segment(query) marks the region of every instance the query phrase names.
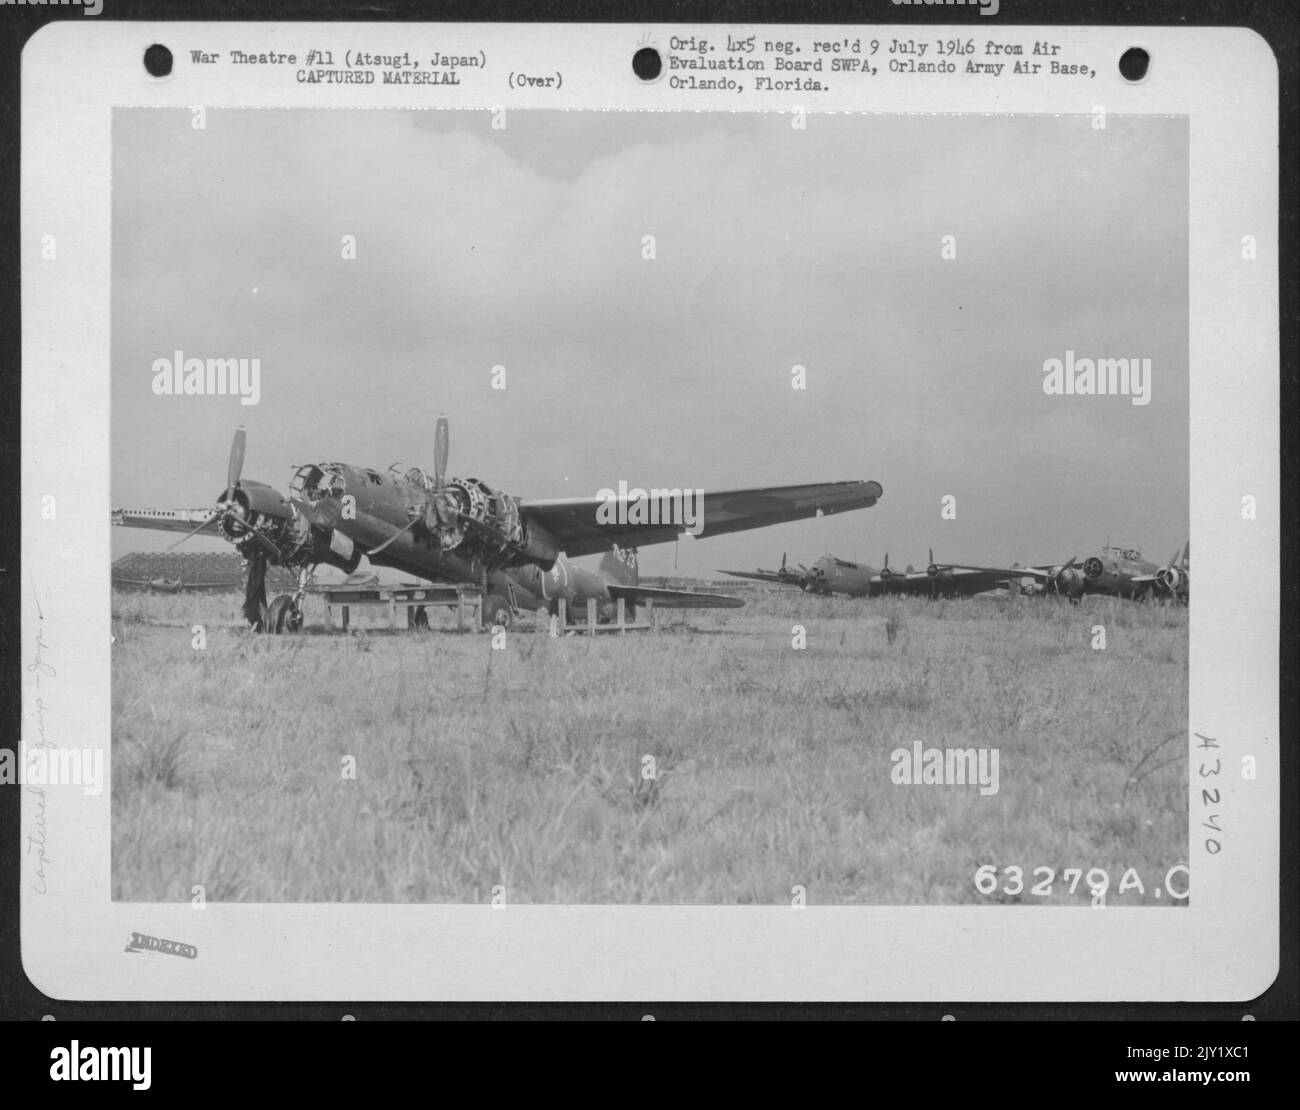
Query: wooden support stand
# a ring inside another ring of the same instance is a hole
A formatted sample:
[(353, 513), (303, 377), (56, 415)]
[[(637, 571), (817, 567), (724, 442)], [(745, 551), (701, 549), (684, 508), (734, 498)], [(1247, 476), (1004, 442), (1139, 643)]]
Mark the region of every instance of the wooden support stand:
[(624, 598), (616, 598), (616, 617), (612, 623), (600, 624), (598, 618), (598, 606), (595, 599), (589, 598), (586, 603), (585, 620), (570, 624), (568, 618), (568, 606), (562, 597), (557, 603), (558, 626), (562, 633), (575, 632), (594, 636), (600, 633), (652, 630), (656, 627), (652, 602), (648, 600), (642, 603), (643, 616), (641, 620), (628, 620)]
[(405, 610), (405, 628), (427, 627), (427, 622), (418, 622), (418, 610), (433, 607), (455, 608), (457, 616), (457, 632), (465, 632), (467, 623), (471, 631), (477, 631), (481, 625), (482, 595), (476, 588), (461, 586), (413, 586), (356, 588), (352, 587), (323, 587), (317, 590), (324, 598), (328, 623), (333, 626), (335, 609), (339, 611), (342, 630), (349, 630), (353, 607), (387, 609), (389, 630), (397, 631), (399, 607)]

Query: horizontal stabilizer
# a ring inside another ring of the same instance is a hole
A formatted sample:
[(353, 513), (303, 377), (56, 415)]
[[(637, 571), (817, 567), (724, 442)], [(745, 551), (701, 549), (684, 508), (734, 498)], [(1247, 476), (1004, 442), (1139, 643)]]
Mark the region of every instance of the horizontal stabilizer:
[(636, 606), (650, 600), (658, 607), (671, 608), (738, 608), (744, 605), (743, 599), (727, 595), (638, 586), (624, 586), (611, 584), (606, 587), (614, 600), (620, 598)]

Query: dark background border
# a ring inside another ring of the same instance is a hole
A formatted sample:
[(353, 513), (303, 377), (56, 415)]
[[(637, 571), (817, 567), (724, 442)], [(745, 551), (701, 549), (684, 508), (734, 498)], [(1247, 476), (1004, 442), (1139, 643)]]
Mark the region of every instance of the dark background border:
[[(103, 14), (87, 18), (77, 6), (0, 6), (0, 397), (0, 466), (15, 477), (21, 464), (19, 225), (20, 54), (24, 43), (42, 25), (62, 19), (124, 21), (626, 22), (636, 24), (737, 23), (857, 24), (1063, 25), (1247, 26), (1269, 41), (1279, 64), (1280, 184), (1279, 261), (1296, 258), (1297, 73), (1300, 8), (1293, 0), (1146, 0), (1001, 0), (998, 16), (981, 17), (979, 7), (895, 6), (890, 0), (693, 3), (509, 2), (424, 4), (409, 0), (363, 3), (233, 0), (219, 4), (194, 0), (103, 0)], [(883, 1003), (252, 1003), (246, 1002), (138, 1003), (54, 1001), (33, 987), (21, 967), (18, 923), (19, 789), (0, 790), (0, 1019), (81, 1021), (273, 1020), (338, 1022), (343, 1013), (365, 1020), (512, 1018), (640, 1020), (647, 1012), (664, 1019), (874, 1019), (933, 1022), (950, 1013), (970, 1031), (972, 1022), (1081, 1020), (1138, 1022), (1276, 1020), (1295, 1021), (1300, 1015), (1297, 981), (1297, 815), (1300, 793), (1293, 736), (1296, 717), (1296, 646), (1297, 554), (1291, 490), (1296, 480), (1296, 440), (1288, 417), (1296, 412), (1296, 282), (1294, 271), (1280, 273), (1281, 345), (1281, 575), (1281, 964), (1272, 988), (1250, 1003), (1173, 1004)], [(19, 567), (21, 517), (11, 502), (0, 535), (0, 733), (16, 744), (21, 722), (20, 622), (22, 578)], [(996, 1067), (974, 1089), (993, 1093), (1007, 1080), (1031, 1080), (1033, 1049), (1008, 1076)], [(1242, 1043), (1247, 1025), (1191, 1038), (1198, 1043)], [(922, 1076), (927, 1065), (892, 1042), (888, 1052), (905, 1051), (895, 1065)], [(79, 1030), (46, 1026), (42, 1042), (65, 1044)], [(1127, 1042), (1167, 1043), (1170, 1031), (1144, 1038), (1128, 1025), (1121, 1039)], [(1259, 1066), (1257, 1060), (1218, 1062), (1217, 1067)], [(1206, 937), (1207, 958), (1212, 958), (1217, 938)], [(797, 1057), (778, 1067), (801, 1070)], [(1058, 1060), (1047, 1073), (1061, 1079)], [(36, 1058), (42, 1074), (49, 1052)], [(1245, 572), (1276, 573), (1263, 566)]]

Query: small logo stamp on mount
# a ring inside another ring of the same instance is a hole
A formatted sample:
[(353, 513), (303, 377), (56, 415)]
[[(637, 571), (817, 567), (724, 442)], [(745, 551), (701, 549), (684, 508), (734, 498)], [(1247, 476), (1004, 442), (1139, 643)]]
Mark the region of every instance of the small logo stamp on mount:
[(180, 942), (158, 938), (137, 932), (132, 932), (125, 949), (126, 953), (147, 952), (157, 952), (180, 956), (194, 960), (197, 956), (197, 948), (191, 945)]

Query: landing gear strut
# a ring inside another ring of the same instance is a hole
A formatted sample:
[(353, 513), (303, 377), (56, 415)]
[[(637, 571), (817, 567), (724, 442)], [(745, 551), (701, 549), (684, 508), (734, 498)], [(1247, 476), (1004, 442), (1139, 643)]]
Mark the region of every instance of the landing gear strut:
[(495, 626), (509, 627), (513, 618), (513, 609), (508, 599), (499, 594), (491, 594), (483, 599), (482, 615), (484, 627), (490, 629)]
[(301, 610), (293, 608), (293, 595), (284, 594), (276, 597), (268, 608), (263, 631), (275, 634), (298, 631), (302, 624)]
[(285, 594), (277, 596), (268, 607), (263, 630), (272, 634), (295, 633), (300, 631), (303, 625), (303, 607), (312, 568), (304, 566), (299, 569), (297, 590), (291, 595)]

